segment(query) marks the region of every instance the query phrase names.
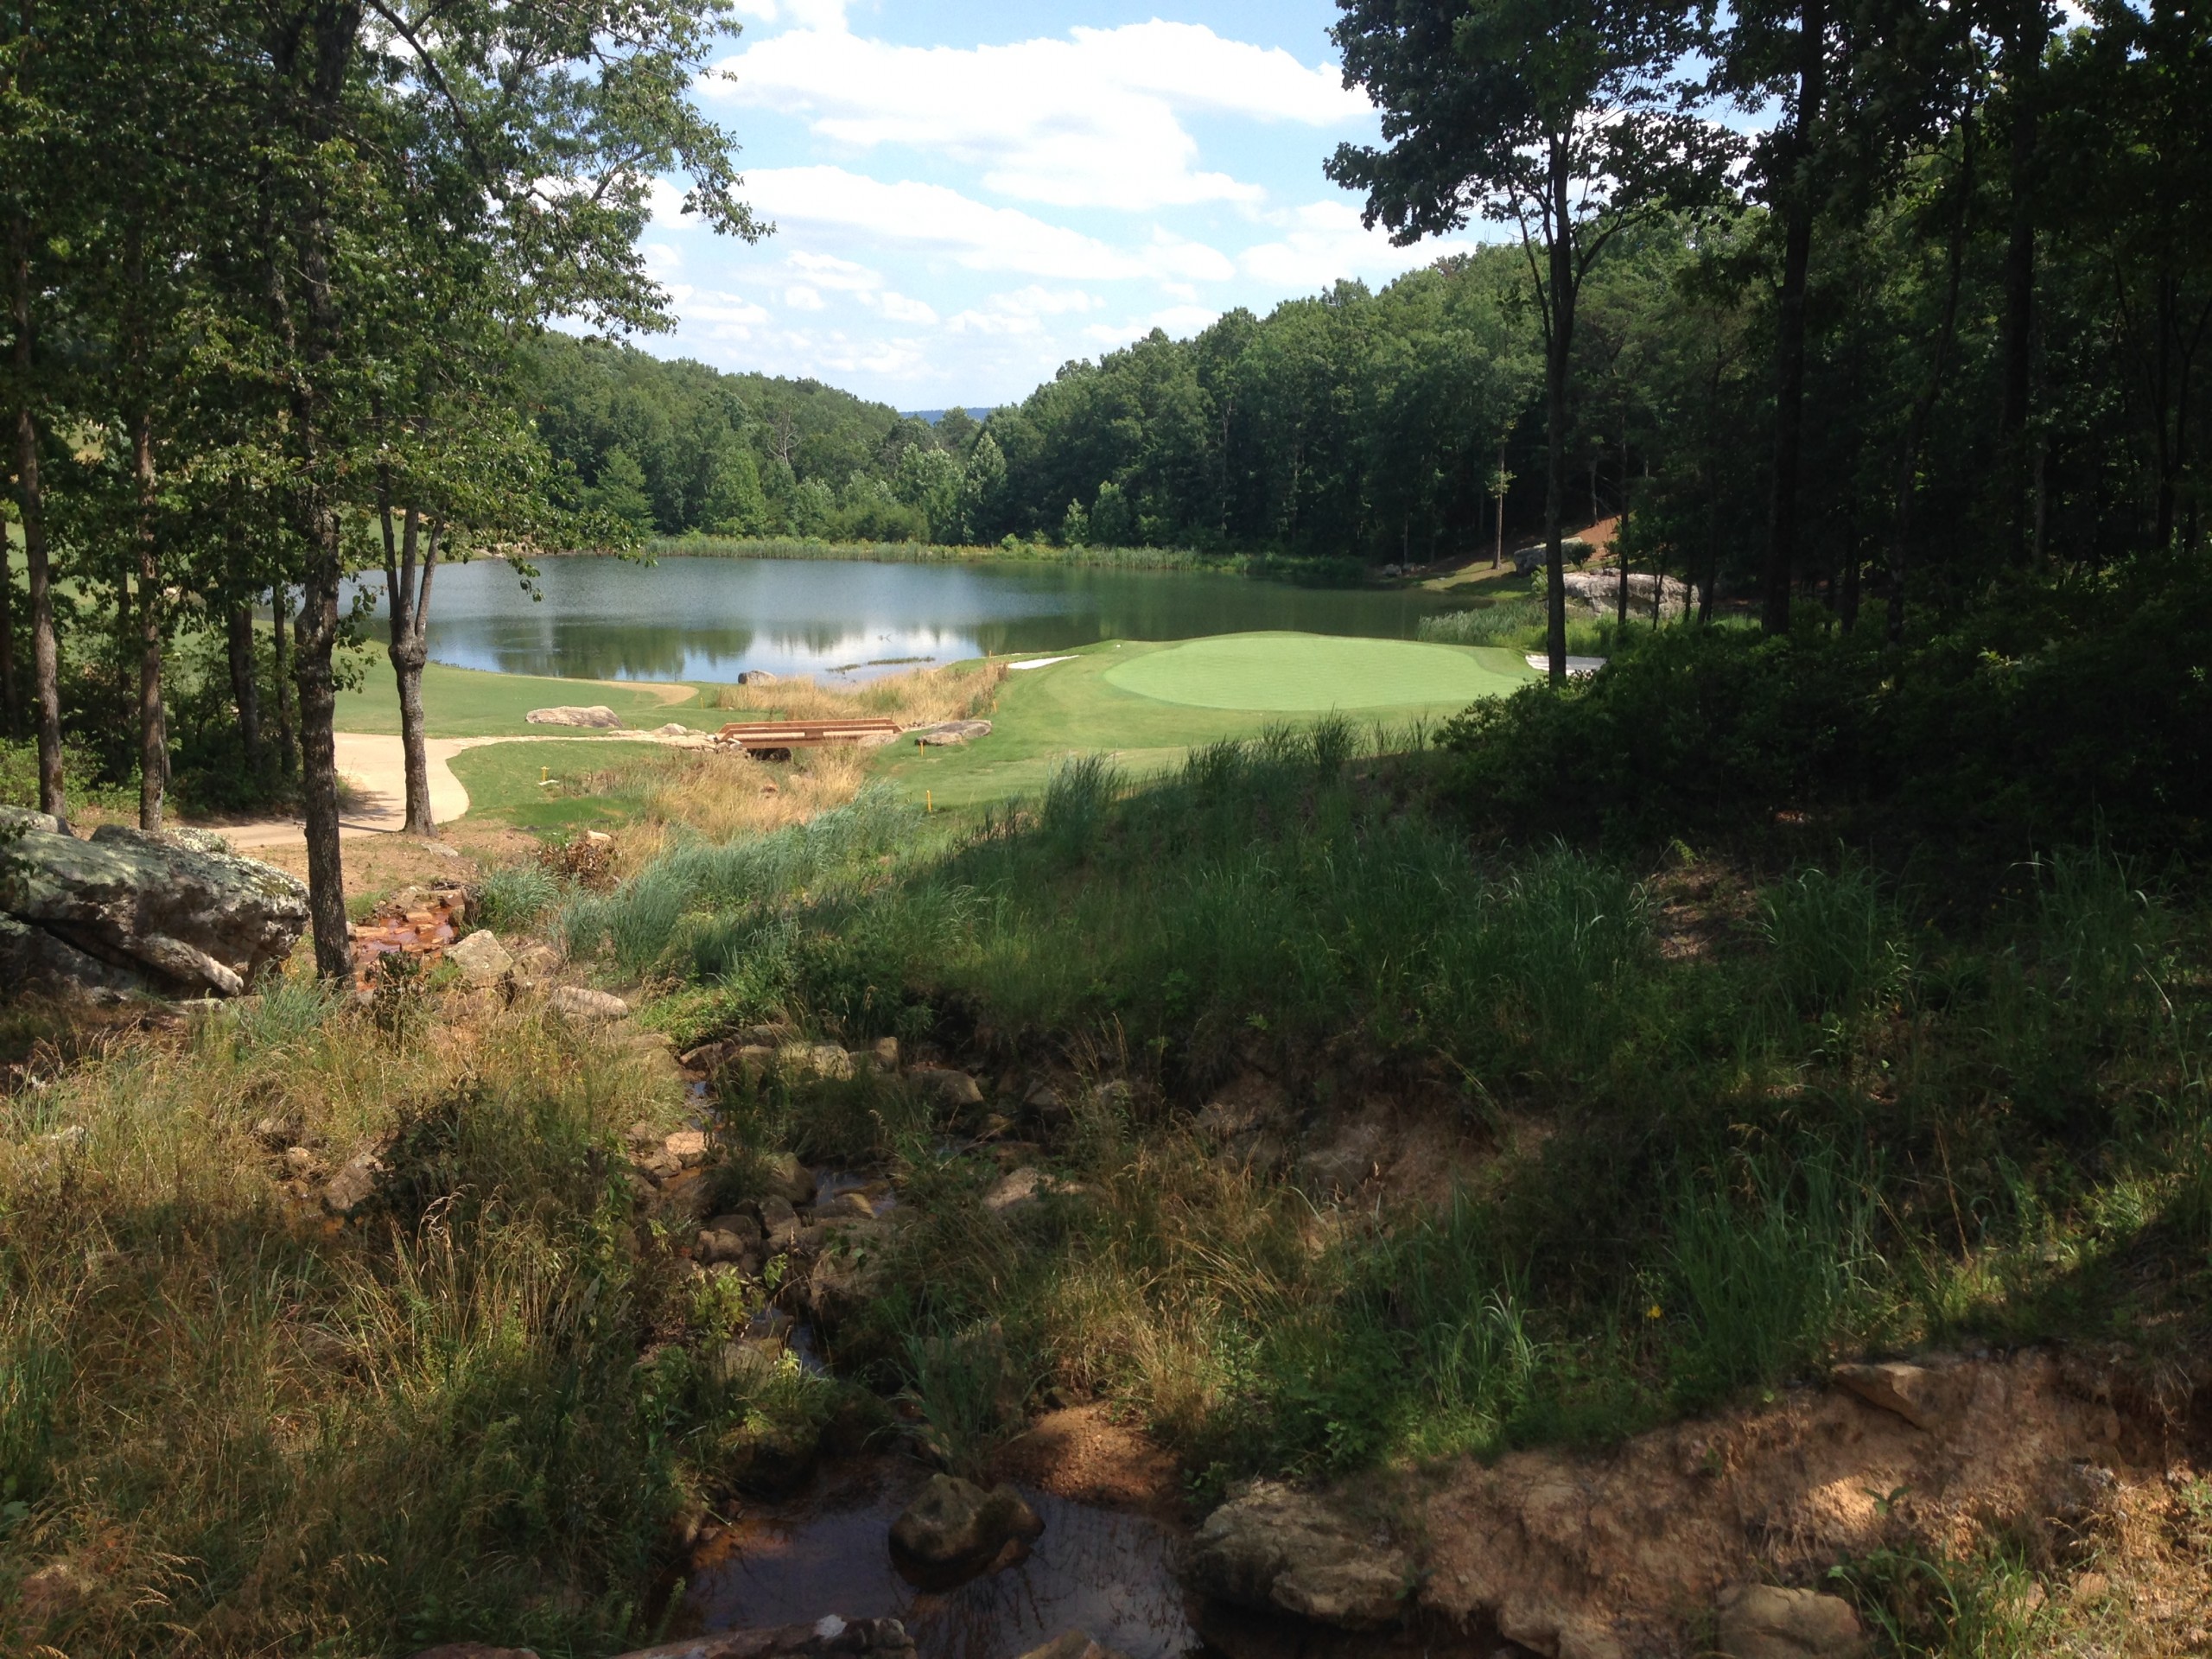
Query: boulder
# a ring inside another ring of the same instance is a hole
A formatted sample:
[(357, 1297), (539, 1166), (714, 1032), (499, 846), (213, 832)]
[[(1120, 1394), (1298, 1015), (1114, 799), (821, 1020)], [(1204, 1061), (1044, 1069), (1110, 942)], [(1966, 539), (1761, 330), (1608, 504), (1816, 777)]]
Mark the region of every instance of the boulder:
[(1208, 1516), (1183, 1553), (1179, 1572), (1185, 1584), (1200, 1593), (1253, 1610), (1293, 1615), (1350, 1630), (1384, 1629), (1401, 1618), (1414, 1577), (1411, 1560), (1396, 1548), (1369, 1541), (1322, 1500), (1274, 1482), (1253, 1482)]
[(1959, 1402), (1946, 1369), (1899, 1362), (1840, 1364), (1831, 1372), (1831, 1382), (1872, 1407), (1891, 1413), (1924, 1432), (1936, 1430)]
[(571, 728), (605, 729), (620, 729), (623, 723), (611, 709), (603, 705), (588, 706), (559, 706), (530, 710), (525, 717), (528, 723)]
[(1022, 1166), (1007, 1173), (982, 1200), (985, 1210), (1007, 1219), (1038, 1211), (1052, 1198), (1076, 1198), (1089, 1191), (1077, 1184), (1061, 1181), (1033, 1166)]
[(985, 720), (961, 720), (946, 721), (910, 728), (901, 735), (913, 738), (917, 745), (934, 747), (956, 746), (988, 735), (992, 729), (992, 723)]
[(686, 736), (691, 734), (690, 728), (678, 722), (671, 722), (654, 728), (654, 734), (664, 736)]
[(957, 1109), (980, 1106), (983, 1101), (982, 1091), (973, 1077), (964, 1071), (949, 1068), (926, 1067), (912, 1070), (907, 1075), (912, 1086), (945, 1106)]
[(1009, 1544), (1028, 1544), (1042, 1533), (1044, 1524), (1012, 1485), (1002, 1483), (988, 1491), (954, 1476), (938, 1473), (894, 1521), (891, 1534), (895, 1555), (933, 1575), (969, 1576), (990, 1567)]
[(1865, 1637), (1855, 1611), (1842, 1599), (1804, 1589), (1788, 1589), (1758, 1584), (1739, 1584), (1723, 1592), (1719, 1605), (1718, 1651), (1723, 1659), (1855, 1659), (1867, 1650)]
[(322, 1196), (325, 1205), (334, 1214), (342, 1217), (353, 1215), (372, 1199), (386, 1169), (381, 1155), (389, 1145), (389, 1136), (375, 1147), (357, 1154), (340, 1167), (326, 1185)]
[(778, 1050), (777, 1065), (786, 1076), (797, 1080), (846, 1081), (855, 1075), (854, 1058), (845, 1050), (836, 1045), (787, 1042)]
[(575, 1020), (594, 1023), (618, 1020), (630, 1016), (630, 1006), (619, 996), (587, 988), (563, 986), (555, 988), (548, 997), (548, 1005), (554, 1012)]
[(899, 1067), (899, 1045), (896, 1036), (885, 1036), (875, 1040), (868, 1052), (869, 1062), (876, 1071), (886, 1075), (895, 1074)]
[(468, 984), (480, 986), (496, 983), (513, 970), (514, 961), (493, 932), (481, 929), (465, 937), (444, 951), (445, 958), (454, 964)]
[(118, 825), (103, 826), (86, 842), (41, 826), (54, 821), (38, 814), (14, 813), (0, 855), (0, 988), (64, 994), (108, 991), (181, 998), (238, 995), (287, 957), (308, 924), (307, 890), (296, 879), (275, 867), (217, 850), (189, 833), (149, 835)]
[(768, 1154), (758, 1160), (756, 1168), (768, 1190), (791, 1205), (811, 1204), (817, 1193), (815, 1173), (789, 1153)]
[(771, 1254), (789, 1249), (798, 1240), (800, 1224), (792, 1205), (784, 1198), (771, 1193), (759, 1203), (760, 1222), (766, 1248)]
[(696, 1167), (706, 1160), (709, 1149), (709, 1137), (703, 1130), (686, 1129), (670, 1134), (663, 1141), (663, 1149), (683, 1168)]
[(778, 683), (779, 677), (770, 671), (760, 670), (753, 670), (740, 673), (736, 679), (739, 684), (746, 686), (770, 685)]

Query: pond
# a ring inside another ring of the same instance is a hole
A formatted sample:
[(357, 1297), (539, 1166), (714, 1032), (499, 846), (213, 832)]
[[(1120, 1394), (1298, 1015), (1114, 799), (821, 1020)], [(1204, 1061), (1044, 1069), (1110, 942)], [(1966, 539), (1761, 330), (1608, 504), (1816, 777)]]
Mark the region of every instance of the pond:
[[(441, 567), (434, 582), (429, 645), (434, 660), (461, 667), (582, 678), (728, 682), (749, 670), (856, 679), (987, 654), (1043, 654), (1108, 639), (1159, 640), (1264, 630), (1412, 639), (1422, 617), (1452, 604), (1445, 596), (1423, 591), (1308, 588), (1227, 575), (1116, 570), (1049, 564), (913, 564), (858, 561), (672, 558), (652, 566), (609, 558), (575, 557), (544, 561), (533, 601), (504, 562)], [(363, 580), (379, 607), (370, 633), (383, 638), (381, 576)]]

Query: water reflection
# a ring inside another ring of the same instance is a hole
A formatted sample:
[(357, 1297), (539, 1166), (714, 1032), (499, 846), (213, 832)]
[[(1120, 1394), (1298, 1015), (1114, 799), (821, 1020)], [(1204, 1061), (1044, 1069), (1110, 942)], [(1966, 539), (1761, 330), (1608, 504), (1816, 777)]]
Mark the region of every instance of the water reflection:
[[(925, 659), (941, 663), (986, 653), (1046, 653), (1105, 639), (1169, 639), (1267, 628), (1389, 638), (1413, 638), (1420, 619), (1452, 601), (1427, 592), (1314, 589), (1227, 575), (1118, 571), (1055, 566), (927, 565), (843, 561), (671, 559), (651, 567), (607, 558), (564, 558), (543, 564), (538, 601), (522, 592), (511, 568), (495, 560), (442, 569), (435, 582), (429, 645), (434, 659), (463, 667), (593, 678), (728, 681), (749, 670), (868, 678)], [(383, 637), (381, 578), (365, 582), (379, 607), (371, 632)]]
[(915, 1638), (919, 1659), (1012, 1659), (1073, 1627), (1135, 1659), (1179, 1659), (1201, 1647), (1169, 1566), (1171, 1540), (1163, 1527), (1144, 1516), (1097, 1509), (1025, 1489), (1024, 1495), (1046, 1523), (1045, 1531), (1024, 1563), (941, 1593), (918, 1592), (898, 1574), (889, 1554), (891, 1524), (927, 1477), (914, 1465), (888, 1461), (847, 1469), (834, 1485), (798, 1510), (749, 1517), (715, 1541), (714, 1563), (697, 1577), (692, 1608), (709, 1630), (811, 1621), (830, 1611), (852, 1618), (899, 1617)]

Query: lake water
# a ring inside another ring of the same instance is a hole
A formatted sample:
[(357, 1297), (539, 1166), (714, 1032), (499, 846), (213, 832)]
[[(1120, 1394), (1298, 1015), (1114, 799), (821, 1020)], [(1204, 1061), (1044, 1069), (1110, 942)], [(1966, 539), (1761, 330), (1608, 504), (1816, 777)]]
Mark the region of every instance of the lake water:
[[(925, 662), (940, 664), (986, 654), (1045, 654), (1107, 639), (1173, 639), (1261, 629), (1411, 639), (1421, 618), (1450, 604), (1443, 596), (1420, 591), (1308, 588), (1224, 575), (1112, 570), (1071, 566), (677, 558), (650, 566), (610, 558), (575, 557), (544, 561), (533, 601), (505, 563), (493, 560), (438, 569), (430, 607), (429, 654), (442, 664), (510, 672), (607, 679), (730, 681), (751, 670), (862, 679)], [(383, 638), (381, 575), (363, 581), (378, 603), (371, 633)]]

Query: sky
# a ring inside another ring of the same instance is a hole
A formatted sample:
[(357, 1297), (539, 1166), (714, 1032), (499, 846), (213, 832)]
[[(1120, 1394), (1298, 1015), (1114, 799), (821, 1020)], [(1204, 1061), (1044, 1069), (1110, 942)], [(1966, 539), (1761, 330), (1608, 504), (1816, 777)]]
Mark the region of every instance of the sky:
[(1360, 198), (1326, 180), (1321, 164), (1340, 141), (1375, 142), (1377, 121), (1362, 93), (1345, 91), (1326, 29), (1337, 13), (1329, 0), (1170, 0), (1172, 13), (1110, 1), (738, 0), (744, 28), (696, 89), (702, 107), (741, 143), (746, 197), (776, 232), (753, 247), (681, 218), (679, 188), (665, 187), (644, 247), (651, 269), (671, 294), (677, 330), (637, 342), (658, 355), (694, 357), (719, 368), (813, 378), (907, 410), (1014, 402), (1071, 359), (1097, 356), (1158, 327), (1181, 338), (1238, 304), (1260, 311), (1351, 276), (1378, 285), (1446, 251), (1443, 241), (1399, 248), (1359, 224)]

